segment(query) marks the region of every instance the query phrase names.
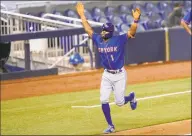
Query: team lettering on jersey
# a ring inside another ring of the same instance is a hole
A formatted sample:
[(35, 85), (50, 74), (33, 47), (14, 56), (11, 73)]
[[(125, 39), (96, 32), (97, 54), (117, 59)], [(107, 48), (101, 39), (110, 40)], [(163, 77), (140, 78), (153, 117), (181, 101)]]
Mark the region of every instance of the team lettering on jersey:
[(117, 52), (117, 47), (108, 47), (106, 48), (98, 48), (98, 51), (102, 53), (105, 52), (106, 53), (113, 52)]

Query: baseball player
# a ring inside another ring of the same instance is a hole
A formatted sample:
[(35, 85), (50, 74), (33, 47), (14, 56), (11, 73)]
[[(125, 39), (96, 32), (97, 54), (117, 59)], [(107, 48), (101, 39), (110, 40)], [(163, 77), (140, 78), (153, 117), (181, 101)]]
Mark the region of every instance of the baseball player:
[(183, 18), (181, 21), (181, 24), (186, 31), (191, 35), (191, 28), (189, 26), (190, 22), (191, 24), (192, 15), (192, 11), (190, 10)]
[(115, 36), (113, 35), (114, 29), (114, 25), (110, 23), (103, 24), (102, 31), (100, 34), (94, 33), (92, 28), (90, 26), (84, 14), (84, 5), (80, 2), (78, 2), (76, 6), (77, 13), (78, 13), (82, 21), (83, 26), (85, 30), (89, 36), (95, 43), (101, 58), (102, 64), (104, 68), (104, 72), (103, 72), (100, 90), (100, 100), (103, 113), (108, 124), (108, 128), (103, 132), (106, 133), (111, 133), (115, 131), (115, 127), (112, 121), (111, 116), (109, 102), (109, 98), (112, 91), (114, 92), (115, 100), (116, 105), (121, 106), (122, 106), (130, 102), (130, 106), (132, 110), (136, 110), (137, 104), (136, 97), (134, 92), (132, 92), (127, 96), (125, 96), (127, 78), (127, 74), (125, 69), (124, 66), (124, 61), (125, 45), (129, 37), (130, 38), (134, 38), (137, 28), (137, 24), (139, 20), (141, 13), (140, 9), (137, 8), (134, 10), (132, 12), (134, 18), (134, 22), (131, 26), (129, 31), (126, 33), (121, 35)]

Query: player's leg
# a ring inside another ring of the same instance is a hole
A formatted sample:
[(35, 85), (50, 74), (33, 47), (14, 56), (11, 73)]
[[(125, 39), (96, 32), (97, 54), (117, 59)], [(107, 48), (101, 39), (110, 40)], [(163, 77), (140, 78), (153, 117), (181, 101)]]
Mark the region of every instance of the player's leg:
[(104, 114), (104, 115), (109, 127), (105, 130), (104, 129), (104, 133), (110, 133), (114, 132), (115, 128), (114, 130), (114, 126), (112, 122), (109, 103), (109, 98), (112, 90), (112, 86), (110, 81), (106, 76), (105, 78), (105, 73), (104, 73), (102, 78), (100, 90), (100, 98), (102, 110)]
[(130, 100), (130, 98), (126, 96), (125, 97), (126, 84), (127, 80), (127, 76), (125, 71), (121, 72), (123, 73), (117, 74), (115, 75), (116, 79), (119, 79), (113, 82), (114, 93), (115, 101), (115, 102), (117, 106), (122, 106), (126, 103), (127, 103), (128, 100)]
[(137, 104), (135, 97), (135, 93), (133, 92), (132, 92), (127, 96), (125, 96), (126, 91), (127, 75), (126, 71), (124, 69), (123, 72), (120, 74), (115, 75), (117, 76), (121, 76), (116, 78), (120, 80), (118, 80), (115, 82), (114, 83), (114, 89), (115, 101), (116, 105), (121, 106), (122, 106), (128, 103), (129, 101), (131, 105), (131, 107), (133, 110), (136, 108)]

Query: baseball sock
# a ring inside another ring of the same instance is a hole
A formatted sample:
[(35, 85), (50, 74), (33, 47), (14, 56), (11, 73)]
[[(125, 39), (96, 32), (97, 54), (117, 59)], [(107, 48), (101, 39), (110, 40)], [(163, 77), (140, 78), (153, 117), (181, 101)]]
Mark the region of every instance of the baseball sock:
[(131, 98), (129, 94), (128, 96), (126, 96), (124, 97), (125, 101), (124, 105), (125, 104), (127, 104), (130, 100), (131, 102)]
[(105, 118), (107, 122), (110, 126), (114, 126), (112, 123), (110, 111), (109, 103), (105, 103), (107, 104), (102, 104), (102, 110), (105, 116)]

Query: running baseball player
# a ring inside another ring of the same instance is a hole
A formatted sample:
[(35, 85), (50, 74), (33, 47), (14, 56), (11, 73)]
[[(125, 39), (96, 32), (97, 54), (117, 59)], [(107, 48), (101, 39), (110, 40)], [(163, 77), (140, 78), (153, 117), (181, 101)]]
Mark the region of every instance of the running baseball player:
[(114, 25), (110, 23), (108, 23), (104, 24), (102, 28), (102, 32), (99, 34), (93, 32), (93, 30), (89, 24), (84, 14), (84, 5), (80, 2), (78, 2), (76, 6), (77, 13), (78, 13), (82, 21), (83, 26), (85, 30), (89, 36), (95, 43), (101, 58), (102, 64), (104, 68), (100, 89), (100, 100), (103, 113), (108, 124), (108, 128), (103, 132), (106, 133), (111, 133), (115, 131), (115, 127), (112, 121), (111, 116), (109, 102), (109, 98), (112, 91), (114, 92), (116, 106), (122, 106), (130, 102), (130, 106), (132, 110), (136, 110), (137, 104), (136, 97), (134, 92), (132, 92), (127, 96), (125, 96), (127, 79), (127, 75), (126, 71), (124, 67), (124, 61), (125, 45), (129, 37), (130, 38), (134, 38), (137, 28), (137, 24), (139, 20), (141, 13), (140, 9), (137, 8), (134, 10), (132, 12), (134, 18), (134, 22), (131, 26), (129, 31), (126, 33), (121, 35), (115, 36), (113, 35), (114, 29)]
[(181, 24), (186, 31), (191, 35), (191, 28), (189, 26), (190, 22), (191, 24), (192, 16), (192, 10), (190, 10), (183, 18), (181, 21)]

